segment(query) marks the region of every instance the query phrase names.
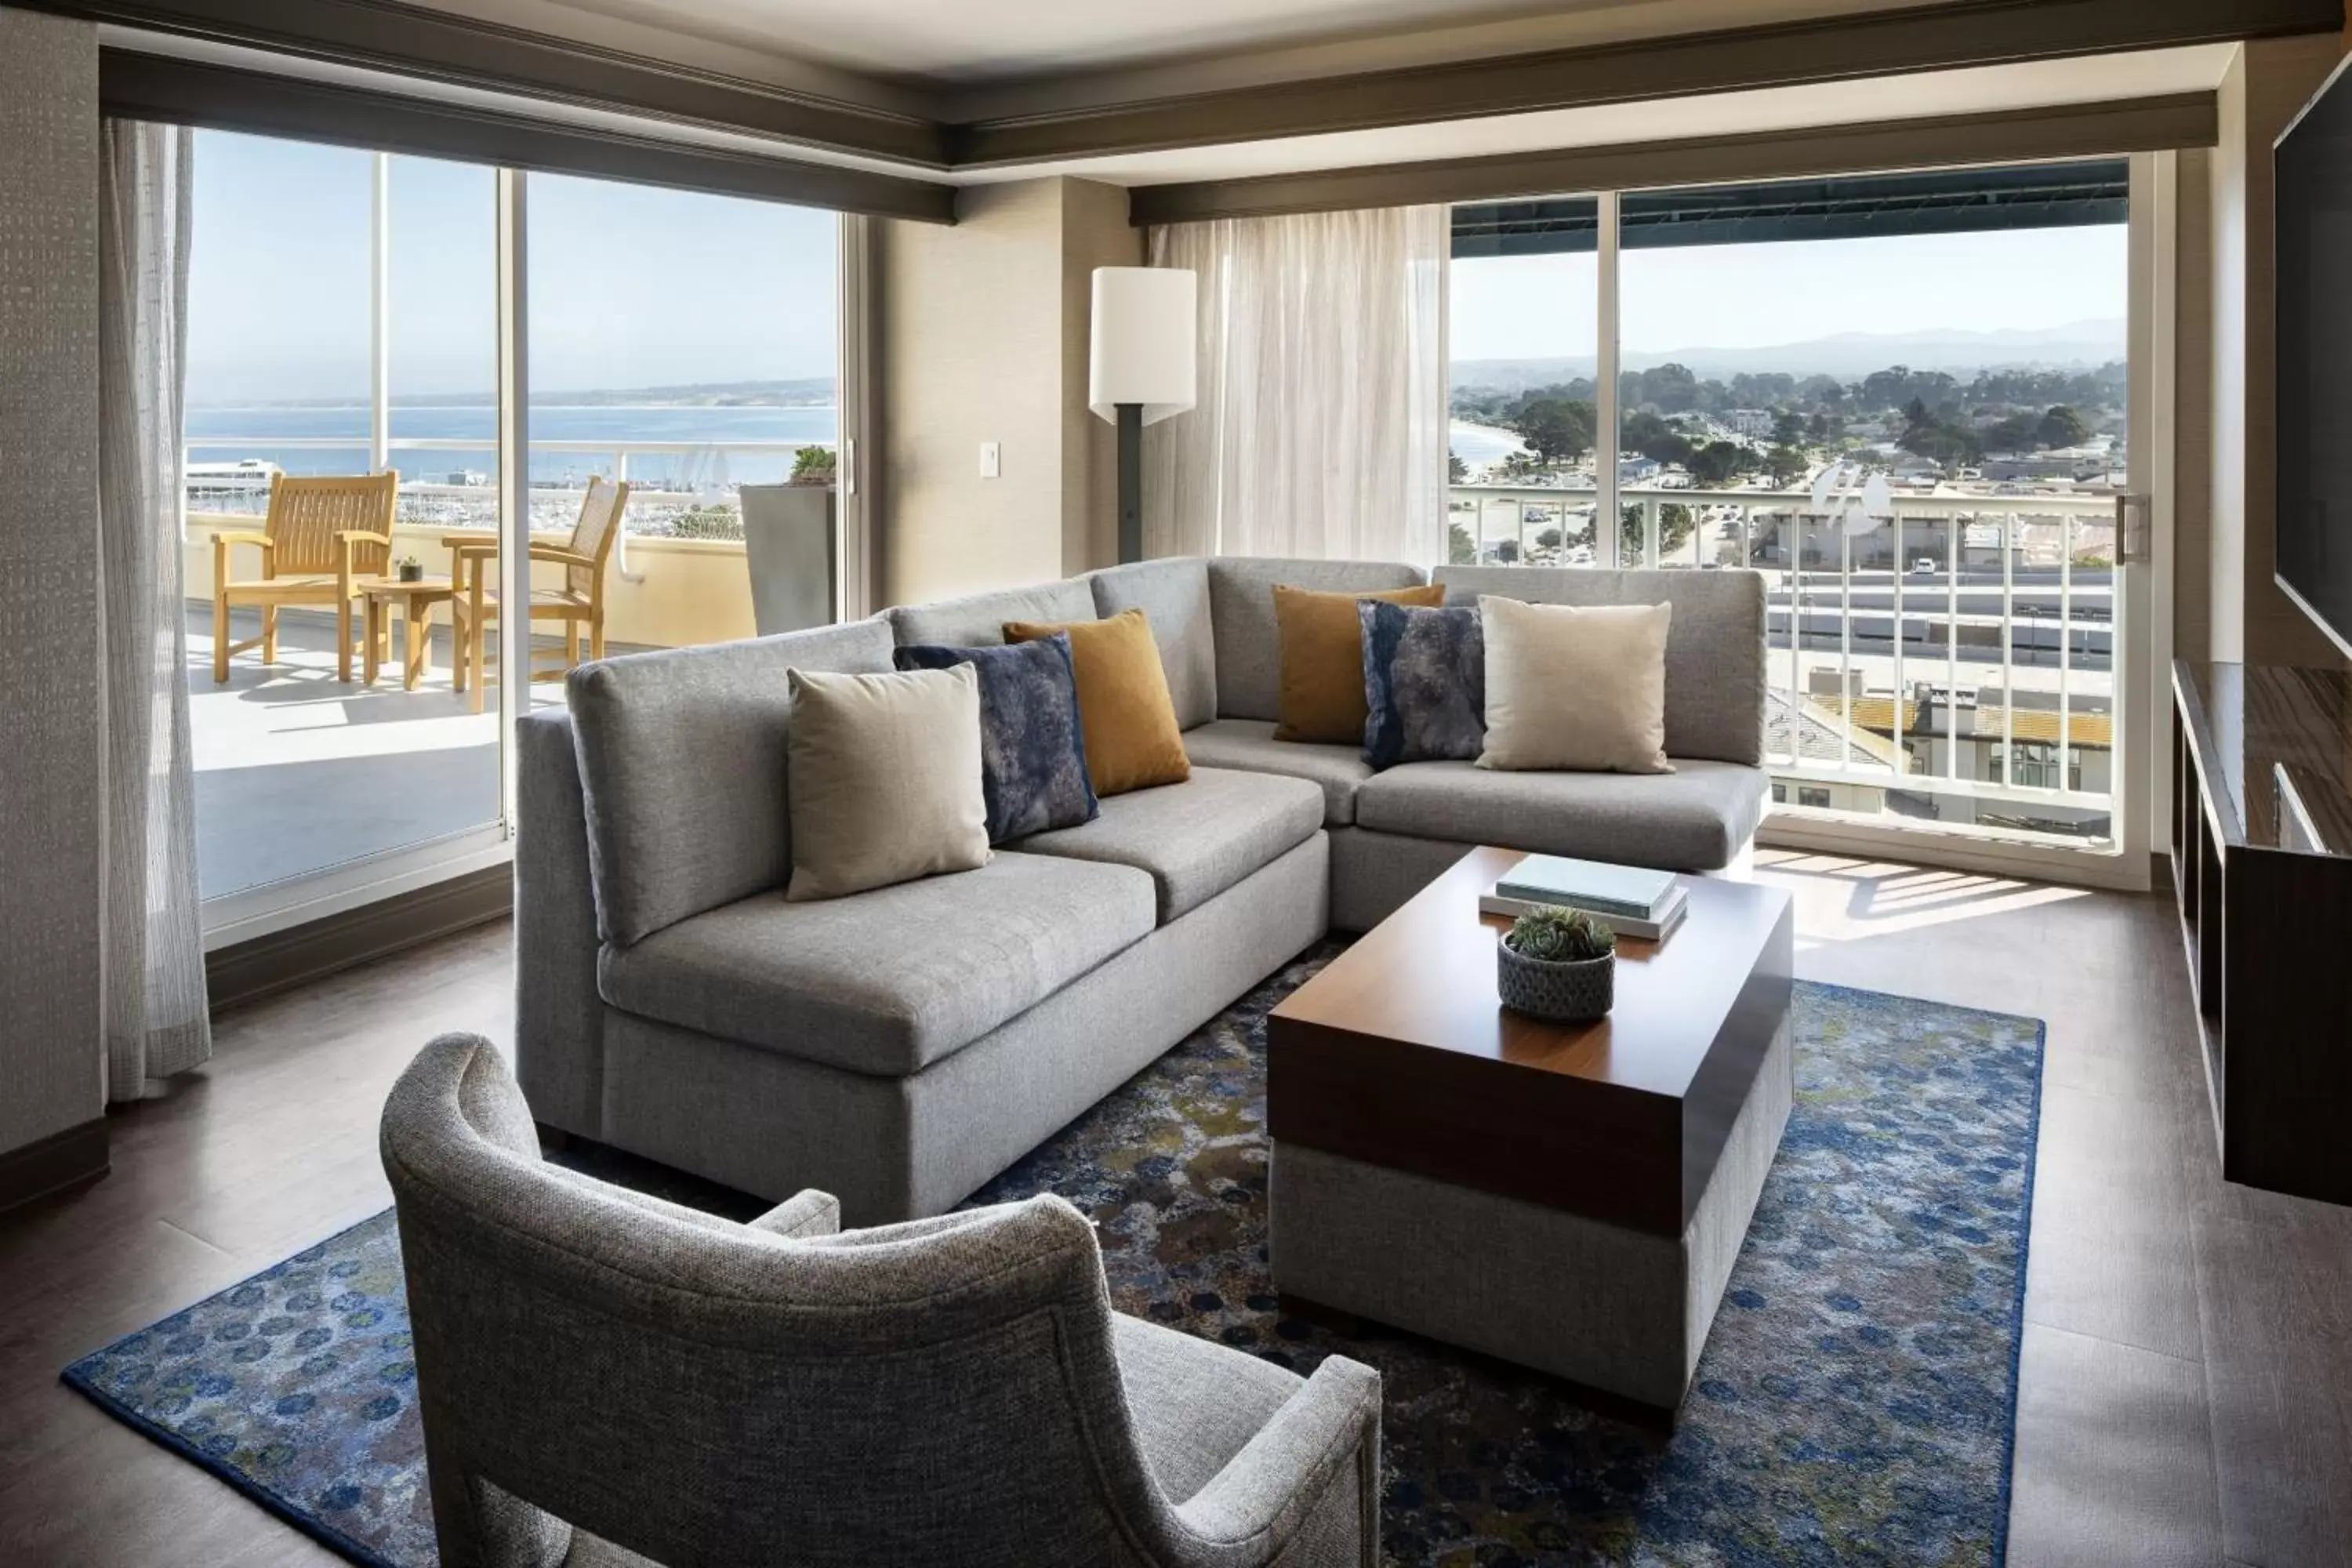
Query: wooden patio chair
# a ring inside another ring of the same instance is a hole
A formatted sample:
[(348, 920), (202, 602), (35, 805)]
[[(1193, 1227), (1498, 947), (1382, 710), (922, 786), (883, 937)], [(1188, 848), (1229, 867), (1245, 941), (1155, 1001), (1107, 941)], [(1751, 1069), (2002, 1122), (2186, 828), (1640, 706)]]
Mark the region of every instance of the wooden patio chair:
[[(289, 605), (331, 605), (336, 610), (338, 680), (352, 680), (352, 605), (364, 592), (364, 580), (384, 574), (389, 564), (398, 484), (395, 470), (353, 477), (272, 477), (267, 512), (260, 529), (221, 531), (214, 535), (213, 673), (216, 685), (227, 682), (231, 655), (258, 647), (265, 666), (277, 663), (278, 610)], [(230, 642), (230, 611), (234, 605), (257, 605), (261, 616), (261, 635), (240, 643)], [(250, 544), (261, 554), (258, 578), (232, 578), (232, 548)]]
[[(566, 570), (562, 586), (530, 590), (530, 620), (562, 622), (564, 644), (552, 663), (541, 664), (534, 654), (530, 679), (557, 680), (580, 661), (582, 633), (585, 630), (591, 659), (604, 657), (604, 580), (606, 564), (620, 533), (630, 485), (599, 476), (591, 479), (572, 533), (563, 545), (533, 542), (529, 548), (529, 561), (562, 564)], [(451, 540), (453, 598), (453, 683), (459, 691), (470, 689), (472, 710), (482, 712), (489, 658), (488, 629), (500, 613), (496, 587), (499, 547), (495, 542)]]

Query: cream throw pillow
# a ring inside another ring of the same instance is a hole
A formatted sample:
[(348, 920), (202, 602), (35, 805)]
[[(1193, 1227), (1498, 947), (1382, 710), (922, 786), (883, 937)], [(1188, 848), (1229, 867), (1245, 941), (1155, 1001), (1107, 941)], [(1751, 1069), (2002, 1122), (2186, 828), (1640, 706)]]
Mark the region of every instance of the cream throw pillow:
[(1664, 658), (1672, 605), (1570, 606), (1534, 605), (1492, 595), (1478, 598), (1485, 645), (1486, 733), (1478, 767), (1504, 770), (1550, 770), (1656, 773), (1673, 772), (1664, 753)]
[(787, 740), (787, 793), (793, 868), (786, 896), (792, 902), (828, 899), (939, 873), (975, 868), (989, 862), (977, 672), (968, 663), (946, 669), (883, 674), (787, 672), (792, 702)]

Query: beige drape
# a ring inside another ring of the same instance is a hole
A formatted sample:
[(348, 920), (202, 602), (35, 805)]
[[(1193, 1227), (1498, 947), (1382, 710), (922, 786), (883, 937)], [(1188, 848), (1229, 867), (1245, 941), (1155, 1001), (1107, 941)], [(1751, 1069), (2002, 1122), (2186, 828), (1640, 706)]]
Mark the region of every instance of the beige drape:
[(198, 1065), (211, 1055), (196, 867), (182, 575), (182, 423), (194, 136), (187, 129), (110, 120), (102, 126), (100, 169), (100, 651), (106, 745), (102, 942), (108, 1100), (137, 1100), (160, 1079)]
[(1444, 268), (1450, 230), (1446, 207), (1430, 205), (1170, 225), (1150, 230), (1150, 263), (1194, 269), (1200, 279), (1198, 400), (1194, 408), (1145, 431), (1145, 549), (1148, 555), (1213, 553), (1398, 560), (1428, 565), (1443, 558), (1447, 387), (1444, 338)]

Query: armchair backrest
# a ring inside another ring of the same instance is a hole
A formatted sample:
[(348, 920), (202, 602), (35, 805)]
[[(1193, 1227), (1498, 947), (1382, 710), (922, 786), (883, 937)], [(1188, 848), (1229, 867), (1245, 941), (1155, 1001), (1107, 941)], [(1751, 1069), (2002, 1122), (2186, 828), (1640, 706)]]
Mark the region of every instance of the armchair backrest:
[(390, 552), (389, 539), (395, 515), (398, 473), (388, 470), (374, 475), (304, 477), (273, 474), (263, 531), (274, 541), (270, 565), (275, 575), (338, 572), (343, 562), (339, 533), (362, 531), (382, 536), (387, 543), (359, 542), (352, 551), (354, 573), (377, 576), (388, 571)]
[(567, 567), (567, 585), (573, 593), (589, 594), (600, 578), (620, 532), (630, 485), (600, 476), (591, 477), (568, 547), (572, 552), (594, 560), (594, 570), (576, 565)]
[(446, 1036), (429, 1044), (394, 1087), (382, 1121), (382, 1154), (397, 1205), (431, 1484), (445, 1561), (455, 1564), (561, 1562), (574, 1526), (660, 1562), (1117, 1563), (1158, 1557), (1175, 1517), (1138, 1448), (1120, 1381), (1100, 1259), (1089, 1223), (1056, 1197), (803, 1240), (730, 1223), (541, 1163), (530, 1113), (495, 1048), (477, 1037)]

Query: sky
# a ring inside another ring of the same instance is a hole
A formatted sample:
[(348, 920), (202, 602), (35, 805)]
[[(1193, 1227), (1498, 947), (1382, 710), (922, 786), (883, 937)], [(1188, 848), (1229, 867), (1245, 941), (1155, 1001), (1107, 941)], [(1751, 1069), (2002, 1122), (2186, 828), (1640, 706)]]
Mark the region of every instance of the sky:
[[(834, 215), (760, 202), (541, 174), (529, 180), (531, 379), (535, 401), (555, 392), (832, 374), (837, 337)], [(2041, 328), (2126, 315), (2126, 229), (2120, 226), (1630, 251), (1622, 266), (1622, 348), (1629, 353), (1766, 346), (1851, 332)], [(359, 151), (199, 131), (190, 309), (190, 400), (196, 404), (366, 397), (372, 155)], [(488, 167), (400, 156), (392, 159), (391, 293), (394, 395), (488, 393), (494, 383), (494, 181)], [(1449, 350), (1454, 360), (1588, 356), (1595, 352), (1595, 258), (1589, 254), (1455, 262)]]
[[(1734, 349), (1803, 342), (1840, 334), (2045, 328), (2126, 315), (2126, 228), (2116, 225), (2031, 230), (1629, 250), (1621, 263), (1621, 350), (1650, 354), (1691, 347)], [(1454, 261), (1448, 353), (1454, 361), (1591, 356), (1597, 348), (1597, 258), (1587, 254)]]
[[(835, 216), (827, 211), (537, 174), (528, 180), (530, 375), (535, 401), (549, 392), (832, 375), (836, 345)], [(190, 402), (198, 404), (367, 397), (373, 155), (362, 152), (212, 132), (198, 132), (189, 309)], [(398, 156), (391, 159), (391, 374), (394, 396), (488, 393), (495, 384), (495, 197), (493, 172), (483, 166)]]

